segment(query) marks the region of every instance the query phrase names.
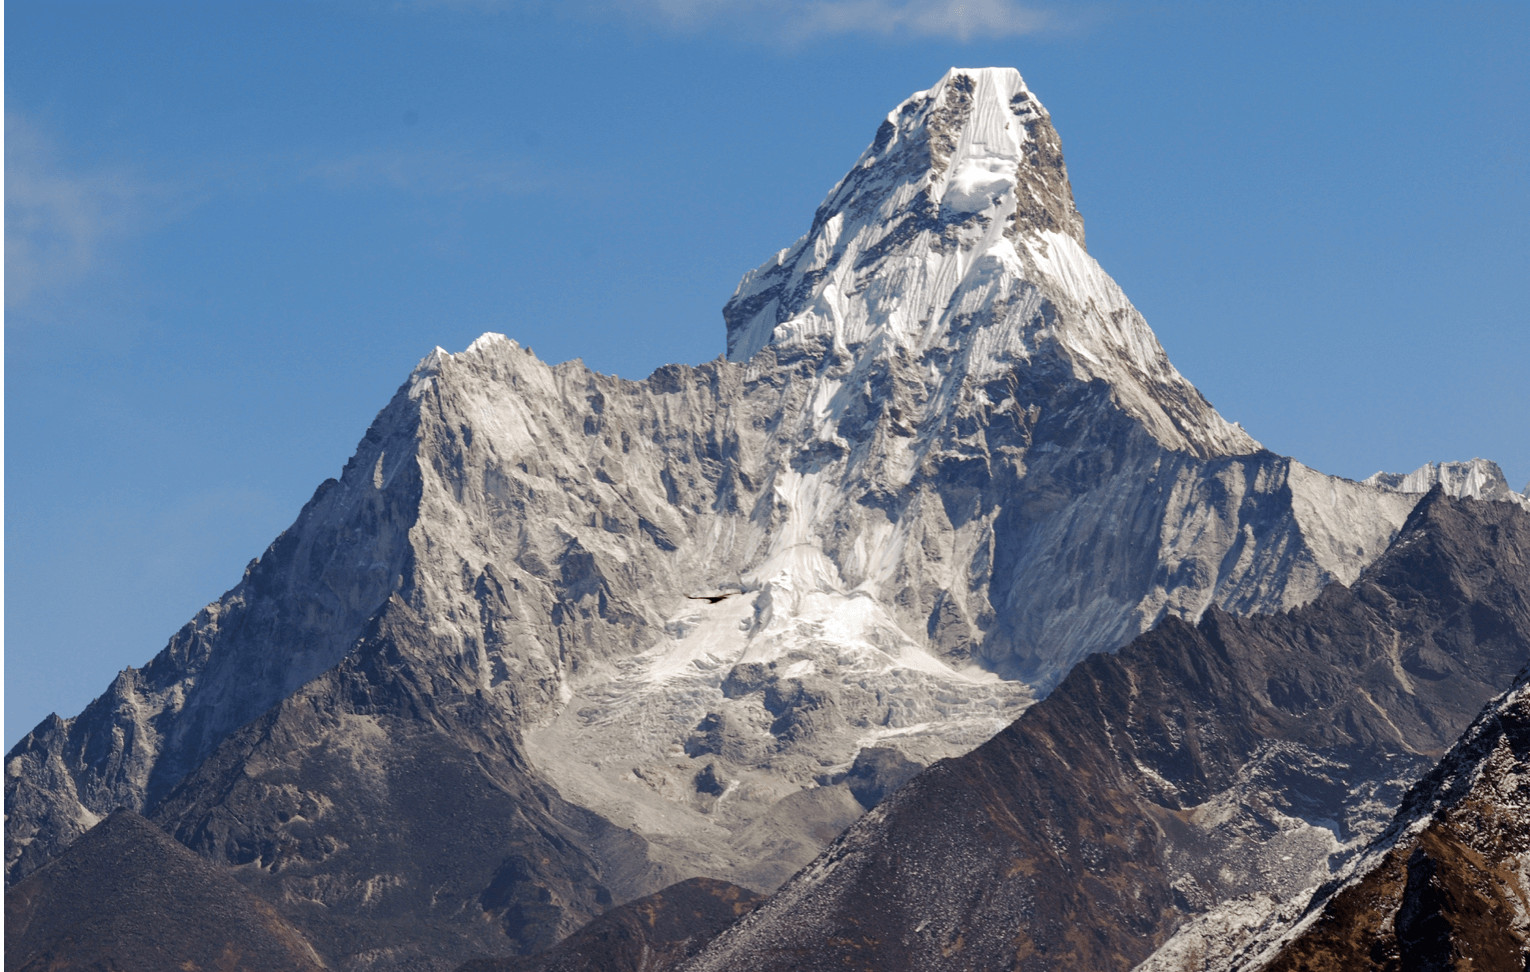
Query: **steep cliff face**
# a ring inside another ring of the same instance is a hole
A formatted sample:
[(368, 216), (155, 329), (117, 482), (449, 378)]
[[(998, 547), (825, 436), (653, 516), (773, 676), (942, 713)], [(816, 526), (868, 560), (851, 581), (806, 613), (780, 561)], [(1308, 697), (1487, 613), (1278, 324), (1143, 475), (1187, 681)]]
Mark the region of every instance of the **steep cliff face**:
[(6, 862), (8, 882), (31, 872), (118, 806), (144, 811), (210, 754), (225, 737), (342, 660), (352, 650), (372, 616), (414, 569), (409, 534), (419, 516), (422, 479), (414, 460), (420, 419), (412, 402), (401, 396), (381, 412), (339, 479), (323, 483), (292, 525), (248, 568), (239, 584), (188, 622), (145, 667), (125, 669), (102, 695), (72, 720), (50, 716), (6, 756)]
[(1174, 369), (1136, 311), (1087, 253), (1050, 119), (1013, 70), (955, 71), (892, 111), (861, 158), (820, 207), (806, 236), (746, 277), (726, 309), (730, 360), (744, 364), (743, 390), (724, 440), (737, 444), (725, 496), (740, 513), (718, 527), (734, 548), (686, 551), (694, 562), (717, 556), (703, 580), (711, 590), (737, 584), (740, 594), (673, 614), (649, 651), (578, 683), (572, 703), (527, 738), (533, 760), (564, 793), (641, 832), (679, 865), (768, 889), (807, 860), (820, 835), (845, 824), (860, 808), (812, 783), (839, 778), (859, 749), (890, 744), (921, 763), (964, 751), (996, 732), (1089, 652), (1116, 647), (1165, 616), (1198, 617), (1211, 603), (1244, 614), (1301, 604), (1332, 579), (1350, 581), (1389, 541), (1417, 497), (1327, 477), (1268, 452), (1217, 414)]
[[(1283, 610), (1354, 576), (1389, 543), (1417, 496), (1325, 476), (1262, 449), (1178, 376), (1138, 313), (1087, 253), (1050, 118), (1013, 70), (957, 70), (895, 109), (797, 244), (746, 277), (726, 311), (729, 357), (698, 366), (671, 365), (636, 383), (594, 373), (575, 362), (550, 367), (498, 334), (426, 358), (374, 423), (340, 477), (321, 486), (292, 527), (143, 669), (127, 671), (77, 718), (47, 720), (7, 755), (7, 879), (29, 874), (119, 804), (149, 814), (203, 852), (233, 863), (296, 915), (323, 914), (358, 967), (423, 953), (399, 937), (393, 952), (364, 953), (365, 927), (428, 905), (432, 943), (532, 948), (621, 899), (699, 873), (768, 890), (805, 863), (888, 786), (856, 777), (856, 755), (877, 748), (918, 764), (967, 751), (1001, 729), (1088, 653), (1116, 648), (1162, 618)], [(496, 815), (503, 828), (424, 827), (415, 816), (428, 794), (461, 816)], [(432, 891), (433, 862), (478, 861), (448, 891)], [(419, 854), (381, 868), (367, 862), (408, 831)], [(454, 767), (432, 795), (411, 759)]]
[(151, 810), (153, 820), (194, 851), (235, 868), (238, 878), (305, 930), (332, 962), (344, 968), (447, 968), (473, 954), (541, 951), (614, 903), (679, 877), (648, 865), (642, 840), (567, 802), (529, 771), (501, 700), (469, 688), (437, 662), (444, 647), (420, 613), (412, 592), (392, 599), (348, 658), (237, 732)]
[(764, 347), (811, 352), (822, 345), (884, 357), (902, 350), (946, 371), (956, 386), (969, 379), (979, 382), (1013, 371), (1015, 363), (1053, 362), (1074, 381), (1103, 380), (1115, 402), (1168, 447), (1206, 456), (1253, 452), (1258, 443), (1216, 414), (1172, 366), (1140, 315), (1085, 251), (1083, 229), (1050, 116), (1013, 69), (951, 70), (931, 90), (915, 94), (888, 115), (868, 148), (820, 207), (808, 235), (745, 277), (725, 311), (730, 359), (745, 360)]
[(1125, 969), (1142, 960), (1189, 916), (1240, 895), (1286, 896), (1326, 880), (1384, 828), (1403, 793), (1468, 725), (1483, 703), (1530, 659), (1530, 517), (1509, 504), (1452, 501), (1438, 492), (1425, 499), (1393, 546), (1352, 588), (1331, 585), (1310, 605), (1272, 617), (1236, 618), (1214, 609), (1195, 627), (1171, 619), (1116, 654), (1092, 656), (1004, 733), (966, 756), (938, 763), (857, 823), (819, 858), (685, 968), (690, 972), (720, 969)]

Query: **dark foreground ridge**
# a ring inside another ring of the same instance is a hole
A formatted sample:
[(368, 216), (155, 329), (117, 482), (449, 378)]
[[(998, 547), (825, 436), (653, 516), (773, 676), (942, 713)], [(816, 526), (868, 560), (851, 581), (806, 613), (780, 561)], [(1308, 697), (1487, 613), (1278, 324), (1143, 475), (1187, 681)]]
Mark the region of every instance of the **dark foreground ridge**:
[(80, 969), (143, 972), (238, 969), (247, 972), (305, 972), (327, 968), (301, 933), (276, 914), (270, 905), (243, 889), (224, 869), (192, 853), (149, 822), (129, 810), (118, 810), (85, 834), (63, 854), (6, 892), (5, 969), (9, 972)]
[(1530, 516), (1505, 504), (1452, 501), (1436, 491), (1422, 500), (1391, 549), (1351, 588), (1332, 585), (1312, 604), (1284, 615), (1239, 619), (1213, 609), (1196, 627), (1172, 619), (1113, 656), (1097, 655), (1078, 665), (1056, 692), (979, 750), (935, 765), (864, 818), (760, 908), (684, 967), (689, 972), (755, 970), (1126, 970), (1144, 959), (1185, 919), (1233, 896), (1256, 891), (1290, 893), (1320, 880), (1330, 861), (1340, 865), (1383, 829), (1407, 787), (1428, 771), (1490, 698), (1510, 684), (1530, 654)]
[(672, 968), (695, 954), (710, 940), (764, 900), (763, 896), (736, 885), (707, 878), (693, 878), (609, 911), (539, 956), (475, 960), (462, 966), (459, 972), (657, 972)]

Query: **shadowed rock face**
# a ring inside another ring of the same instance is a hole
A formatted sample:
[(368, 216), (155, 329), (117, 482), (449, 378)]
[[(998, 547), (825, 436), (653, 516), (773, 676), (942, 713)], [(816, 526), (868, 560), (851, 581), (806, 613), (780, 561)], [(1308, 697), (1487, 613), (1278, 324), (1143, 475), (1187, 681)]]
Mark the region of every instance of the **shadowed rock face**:
[(739, 886), (704, 878), (693, 878), (611, 910), (542, 954), (528, 957), (477, 960), (464, 964), (458, 972), (666, 972), (694, 954), (709, 940), (759, 904), (764, 897)]
[[(224, 738), (347, 656), (377, 611), (410, 571), (414, 557), (407, 535), (417, 520), (424, 481), (411, 460), (420, 431), (418, 410), (402, 395), (380, 413), (339, 481), (323, 482), (289, 529), (247, 567), (239, 584), (188, 622), (146, 666), (124, 670), (102, 695), (71, 720), (51, 715), (7, 754), (6, 883), (17, 881), (64, 848), (96, 819), (121, 806), (144, 812), (212, 752)], [(379, 488), (356, 488), (375, 479)]]
[(1517, 853), (1506, 856), (1482, 853), (1471, 839), (1446, 822), (1433, 827), (1394, 851), (1364, 879), (1325, 904), (1322, 913), (1308, 930), (1269, 961), (1256, 967), (1272, 972), (1362, 972), (1390, 970), (1490, 970), (1494, 972), (1524, 972), (1528, 942), (1523, 925), (1514, 918), (1524, 910), (1526, 889), (1518, 873), (1528, 846), (1523, 839), (1523, 805), (1496, 821), (1519, 831)]
[[(1508, 504), (1451, 501), (1436, 492), (1421, 502), (1393, 547), (1351, 588), (1331, 586), (1312, 604), (1284, 615), (1241, 619), (1213, 611), (1196, 627), (1170, 620), (1113, 656), (1093, 656), (1006, 731), (968, 755), (938, 763), (869, 814), (751, 916), (721, 937), (686, 970), (866, 969), (1126, 969), (1143, 959), (1185, 918), (1235, 895), (1256, 892), (1290, 893), (1325, 879), (1383, 829), (1406, 788), (1428, 769), (1492, 695), (1530, 660), (1530, 517)], [(1414, 881), (1421, 889), (1444, 880), (1439, 869)]]
[(269, 904), (242, 888), (225, 869), (199, 857), (129, 810), (119, 810), (91, 829), (64, 854), (6, 892), (5, 968), (10, 972), (38, 972), (69, 969), (109, 969), (115, 972), (162, 972), (173, 969), (239, 969), (251, 972), (315, 972), (326, 967), (301, 933), (280, 917)]

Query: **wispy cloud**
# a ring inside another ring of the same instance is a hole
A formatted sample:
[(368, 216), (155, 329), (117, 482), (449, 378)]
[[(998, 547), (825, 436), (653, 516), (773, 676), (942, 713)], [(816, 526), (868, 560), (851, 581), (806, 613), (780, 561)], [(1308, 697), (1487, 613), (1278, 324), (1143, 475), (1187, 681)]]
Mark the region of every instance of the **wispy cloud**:
[(122, 167), (68, 168), (49, 139), (24, 117), (10, 112), (5, 117), (5, 297), (7, 305), (20, 304), (40, 290), (77, 283), (99, 270), (113, 248), (160, 219), (175, 193)]
[(1037, 7), (1008, 0), (614, 0), (614, 7), (632, 18), (653, 20), (669, 28), (684, 31), (737, 27), (764, 30), (766, 37), (797, 42), (851, 35), (862, 35), (889, 38), (933, 38), (965, 42), (977, 38), (1011, 37), (1039, 32), (1057, 25), (1056, 15)]
[[(937, 39), (961, 42), (1019, 36), (1068, 27), (1071, 17), (1063, 17), (1054, 9), (1016, 0), (566, 0), (555, 7), (558, 14), (588, 21), (618, 17), (630, 23), (685, 34), (724, 32), (765, 42), (794, 44), (856, 35), (885, 39)], [(543, 0), (398, 0), (400, 5), (420, 9), (452, 9), (463, 12), (542, 15), (553, 9)]]
[(30, 119), (11, 111), (5, 118), (5, 304), (16, 309), (47, 294), (61, 295), (112, 275), (134, 242), (185, 217), (207, 201), (221, 196), (278, 193), (295, 185), (316, 184), (335, 192), (373, 191), (424, 196), (488, 197), (524, 194), (554, 188), (553, 181), (525, 160), (447, 146), (372, 148), (339, 155), (307, 151), (233, 160), (161, 159), (172, 170), (150, 177), (135, 167), (104, 161), (72, 165), (61, 147)]
[(1001, 38), (1031, 34), (1056, 26), (1054, 14), (1005, 0), (937, 0), (933, 2), (892, 2), (888, 0), (842, 0), (838, 2), (809, 4), (796, 28), (805, 36), (859, 33), (952, 39), (964, 42), (977, 38)]

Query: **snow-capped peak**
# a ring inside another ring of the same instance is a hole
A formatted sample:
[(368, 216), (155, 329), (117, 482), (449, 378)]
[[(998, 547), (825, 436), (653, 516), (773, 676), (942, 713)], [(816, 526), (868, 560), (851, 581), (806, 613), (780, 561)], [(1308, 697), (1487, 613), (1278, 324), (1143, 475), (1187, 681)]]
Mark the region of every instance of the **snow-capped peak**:
[(1222, 420), (1176, 371), (1142, 318), (1084, 248), (1083, 222), (1075, 208), (1058, 137), (1047, 113), (1015, 69), (952, 69), (932, 88), (912, 95), (885, 117), (869, 147), (821, 205), (806, 236), (745, 276), (725, 309), (729, 358), (744, 361), (768, 346), (779, 352), (861, 357), (894, 354), (929, 360), (944, 374), (985, 380), (1039, 360), (1058, 360), (1081, 381), (1104, 380), (1120, 406), (1143, 422), (1163, 444), (1200, 453), (1245, 453), (1259, 447), (1242, 430)]
[[(914, 95), (888, 116), (884, 126), (891, 126), (891, 136), (880, 155), (890, 155), (902, 147), (901, 142), (924, 142), (916, 147), (928, 150), (930, 193), (943, 210), (952, 213), (990, 210), (1004, 195), (1015, 193), (1025, 159), (1026, 145), (1041, 136), (1030, 131), (1037, 120), (1048, 116), (1028, 89), (1018, 71), (1011, 68), (951, 69), (931, 90)], [(876, 144), (859, 163), (864, 168)]]
[(1363, 481), (1367, 484), (1384, 487), (1406, 493), (1425, 493), (1438, 484), (1449, 495), (1465, 498), (1511, 501), (1530, 509), (1530, 486), (1524, 494), (1513, 492), (1498, 464), (1480, 457), (1468, 461), (1427, 463), (1408, 474), (1377, 472)]

